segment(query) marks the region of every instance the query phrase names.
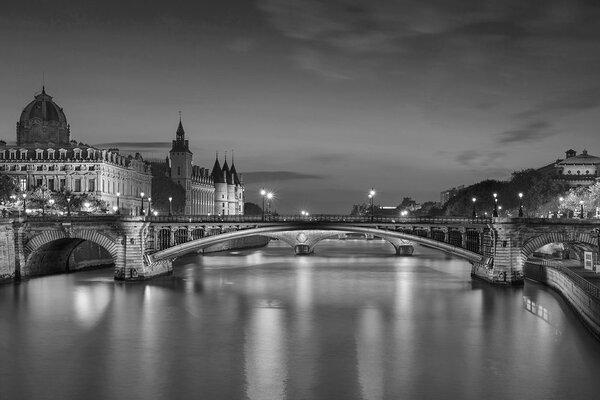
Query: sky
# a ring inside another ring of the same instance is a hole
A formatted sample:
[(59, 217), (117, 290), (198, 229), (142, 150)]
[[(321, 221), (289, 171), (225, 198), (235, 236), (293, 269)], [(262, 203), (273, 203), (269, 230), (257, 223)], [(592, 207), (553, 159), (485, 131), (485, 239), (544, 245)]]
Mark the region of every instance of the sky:
[(354, 204), (366, 202), (370, 188), (376, 189), (375, 205), (396, 206), (407, 196), (420, 201), (438, 201), (443, 190), (488, 179), (508, 179), (513, 171), (544, 166), (562, 157), (569, 148), (600, 156), (600, 23), (600, 3), (592, 0), (459, 0), (412, 1), (404, 0), (224, 0), (218, 1), (34, 0), (3, 4), (0, 21), (0, 139), (15, 141), (15, 126), (23, 108), (45, 84), (46, 91), (64, 110), (71, 127), (71, 138), (89, 144), (132, 143), (159, 158), (166, 156), (181, 115), (197, 166), (212, 167), (217, 151), (221, 161), (234, 150), (236, 169), (244, 175), (247, 200), (260, 204), (261, 187), (275, 192), (274, 208), (281, 213), (348, 213)]

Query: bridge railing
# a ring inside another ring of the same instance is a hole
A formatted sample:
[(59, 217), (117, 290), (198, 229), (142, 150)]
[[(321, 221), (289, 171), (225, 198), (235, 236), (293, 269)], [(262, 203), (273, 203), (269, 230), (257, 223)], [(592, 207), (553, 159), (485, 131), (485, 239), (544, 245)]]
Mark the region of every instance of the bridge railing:
[(378, 216), (373, 217), (321, 214), (308, 216), (294, 215), (266, 215), (264, 218), (260, 215), (230, 215), (226, 216), (210, 215), (198, 215), (190, 216), (186, 215), (160, 216), (150, 216), (146, 217), (146, 221), (157, 222), (228, 222), (233, 223), (237, 222), (244, 223), (252, 222), (261, 223), (268, 223), (272, 222), (283, 223), (295, 222), (302, 223), (320, 223), (324, 222), (339, 223), (348, 223), (352, 224), (359, 223), (394, 224), (398, 223), (445, 224), (487, 224), (492, 222), (491, 218), (440, 217), (403, 217), (399, 218)]

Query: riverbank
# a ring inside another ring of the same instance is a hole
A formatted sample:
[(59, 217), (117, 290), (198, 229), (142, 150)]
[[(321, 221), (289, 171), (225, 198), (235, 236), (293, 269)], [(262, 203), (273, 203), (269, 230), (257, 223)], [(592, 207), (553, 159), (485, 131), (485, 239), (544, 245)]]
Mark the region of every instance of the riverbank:
[(558, 260), (530, 259), (525, 263), (524, 272), (525, 278), (542, 283), (553, 289), (561, 295), (579, 318), (596, 339), (600, 340), (600, 278), (593, 272), (584, 269), (580, 262), (571, 260)]

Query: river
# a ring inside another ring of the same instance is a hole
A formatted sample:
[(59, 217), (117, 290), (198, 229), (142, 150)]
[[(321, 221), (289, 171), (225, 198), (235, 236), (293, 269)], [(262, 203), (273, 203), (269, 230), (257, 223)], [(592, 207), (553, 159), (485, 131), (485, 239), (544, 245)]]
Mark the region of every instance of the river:
[(418, 245), (412, 257), (396, 257), (392, 246), (380, 240), (326, 240), (317, 246), (315, 255), (299, 257), (281, 242), (273, 242), (266, 248), (188, 257), (179, 261), (172, 276), (139, 283), (113, 282), (111, 269), (35, 278), (18, 284), (0, 285), (0, 399), (15, 399), (334, 399), (590, 399), (600, 394), (600, 345), (577, 319), (562, 299), (548, 288), (529, 282), (520, 288), (497, 288), (470, 278), (470, 263)]

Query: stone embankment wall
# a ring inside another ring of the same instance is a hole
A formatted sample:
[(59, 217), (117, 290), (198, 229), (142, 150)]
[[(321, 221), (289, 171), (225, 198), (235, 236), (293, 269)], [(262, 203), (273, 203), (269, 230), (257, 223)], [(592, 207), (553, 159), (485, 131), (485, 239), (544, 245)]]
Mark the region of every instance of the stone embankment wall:
[(11, 282), (15, 279), (16, 267), (15, 238), (13, 227), (12, 220), (0, 220), (0, 283), (7, 282)]
[(526, 278), (534, 280), (547, 285), (561, 294), (577, 315), (596, 338), (600, 339), (600, 289), (580, 277), (566, 273), (543, 262), (528, 262), (525, 263), (524, 273)]
[(203, 250), (203, 253), (210, 253), (229, 250), (247, 249), (266, 246), (269, 242), (270, 238), (262, 236), (252, 236), (243, 238), (235, 239), (225, 242), (208, 247)]

